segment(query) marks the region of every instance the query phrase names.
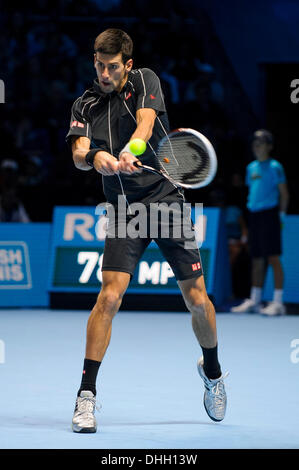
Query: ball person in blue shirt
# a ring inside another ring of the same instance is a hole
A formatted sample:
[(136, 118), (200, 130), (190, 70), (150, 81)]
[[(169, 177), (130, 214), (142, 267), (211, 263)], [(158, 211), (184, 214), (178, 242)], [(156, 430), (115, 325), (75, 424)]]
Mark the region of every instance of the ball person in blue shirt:
[[(248, 188), (248, 194), (247, 207), (249, 215), (248, 220), (248, 233), (250, 252), (252, 260), (252, 270), (251, 274), (252, 284), (250, 298), (239, 305), (230, 309), (234, 312), (258, 312), (268, 315), (285, 314), (285, 308), (283, 301), (283, 284), (284, 276), (280, 256), (282, 251), (281, 244), (281, 228), (286, 213), (289, 197), (284, 168), (279, 162), (270, 156), (273, 146), (273, 137), (271, 133), (263, 128), (254, 133), (252, 145), (253, 153), (256, 159), (249, 164), (246, 169), (246, 184)], [(272, 266), (274, 278), (274, 291), (273, 300), (265, 307), (261, 308), (262, 291), (265, 279), (266, 268), (268, 264)]]

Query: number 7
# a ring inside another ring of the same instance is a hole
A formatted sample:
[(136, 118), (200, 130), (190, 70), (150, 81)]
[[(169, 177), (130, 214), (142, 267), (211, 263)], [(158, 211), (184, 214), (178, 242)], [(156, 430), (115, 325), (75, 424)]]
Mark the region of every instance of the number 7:
[(86, 264), (83, 270), (79, 279), (80, 284), (81, 283), (87, 283), (89, 280), (95, 267), (96, 267), (99, 258), (99, 254), (98, 252), (82, 251), (78, 253), (78, 257), (77, 259), (79, 264)]

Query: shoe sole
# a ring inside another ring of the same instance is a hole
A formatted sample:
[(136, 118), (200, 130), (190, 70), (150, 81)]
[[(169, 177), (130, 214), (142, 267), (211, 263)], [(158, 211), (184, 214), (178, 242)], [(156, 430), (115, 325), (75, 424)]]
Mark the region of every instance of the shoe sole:
[(258, 312), (262, 315), (268, 317), (279, 316), (283, 316), (287, 314), (285, 313), (277, 313), (273, 314), (273, 313), (271, 314), (263, 312)]
[(72, 425), (72, 428), (73, 432), (78, 433), (95, 433), (97, 431), (97, 427), (82, 428), (75, 426), (77, 425)]
[(233, 313), (260, 313), (260, 311), (258, 307), (254, 307), (254, 308), (247, 309), (242, 311), (238, 311), (231, 309), (230, 312)]

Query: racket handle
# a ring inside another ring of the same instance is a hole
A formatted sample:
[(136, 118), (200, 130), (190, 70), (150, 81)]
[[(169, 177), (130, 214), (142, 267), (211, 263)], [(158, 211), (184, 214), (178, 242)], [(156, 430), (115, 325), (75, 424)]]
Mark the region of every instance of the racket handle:
[(144, 166), (140, 160), (137, 160), (133, 162), (133, 165), (140, 169), (145, 170), (152, 173), (156, 174), (161, 175), (161, 171), (158, 170), (149, 166), (145, 165)]

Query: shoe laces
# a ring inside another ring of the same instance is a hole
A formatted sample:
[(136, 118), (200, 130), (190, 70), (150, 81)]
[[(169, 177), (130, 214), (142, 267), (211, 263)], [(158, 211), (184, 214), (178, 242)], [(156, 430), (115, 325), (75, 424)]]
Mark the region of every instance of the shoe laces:
[(89, 413), (93, 413), (95, 408), (98, 412), (99, 412), (101, 408), (101, 405), (97, 406), (95, 397), (77, 397), (76, 404), (76, 412), (80, 415), (87, 412)]
[[(207, 380), (205, 380), (206, 387), (210, 393), (212, 393), (215, 399), (215, 403), (219, 405), (223, 402), (223, 398), (225, 397), (225, 392), (223, 380), (229, 375), (229, 372), (227, 372), (218, 379), (213, 380), (206, 377)], [(214, 381), (217, 380), (216, 382)]]

